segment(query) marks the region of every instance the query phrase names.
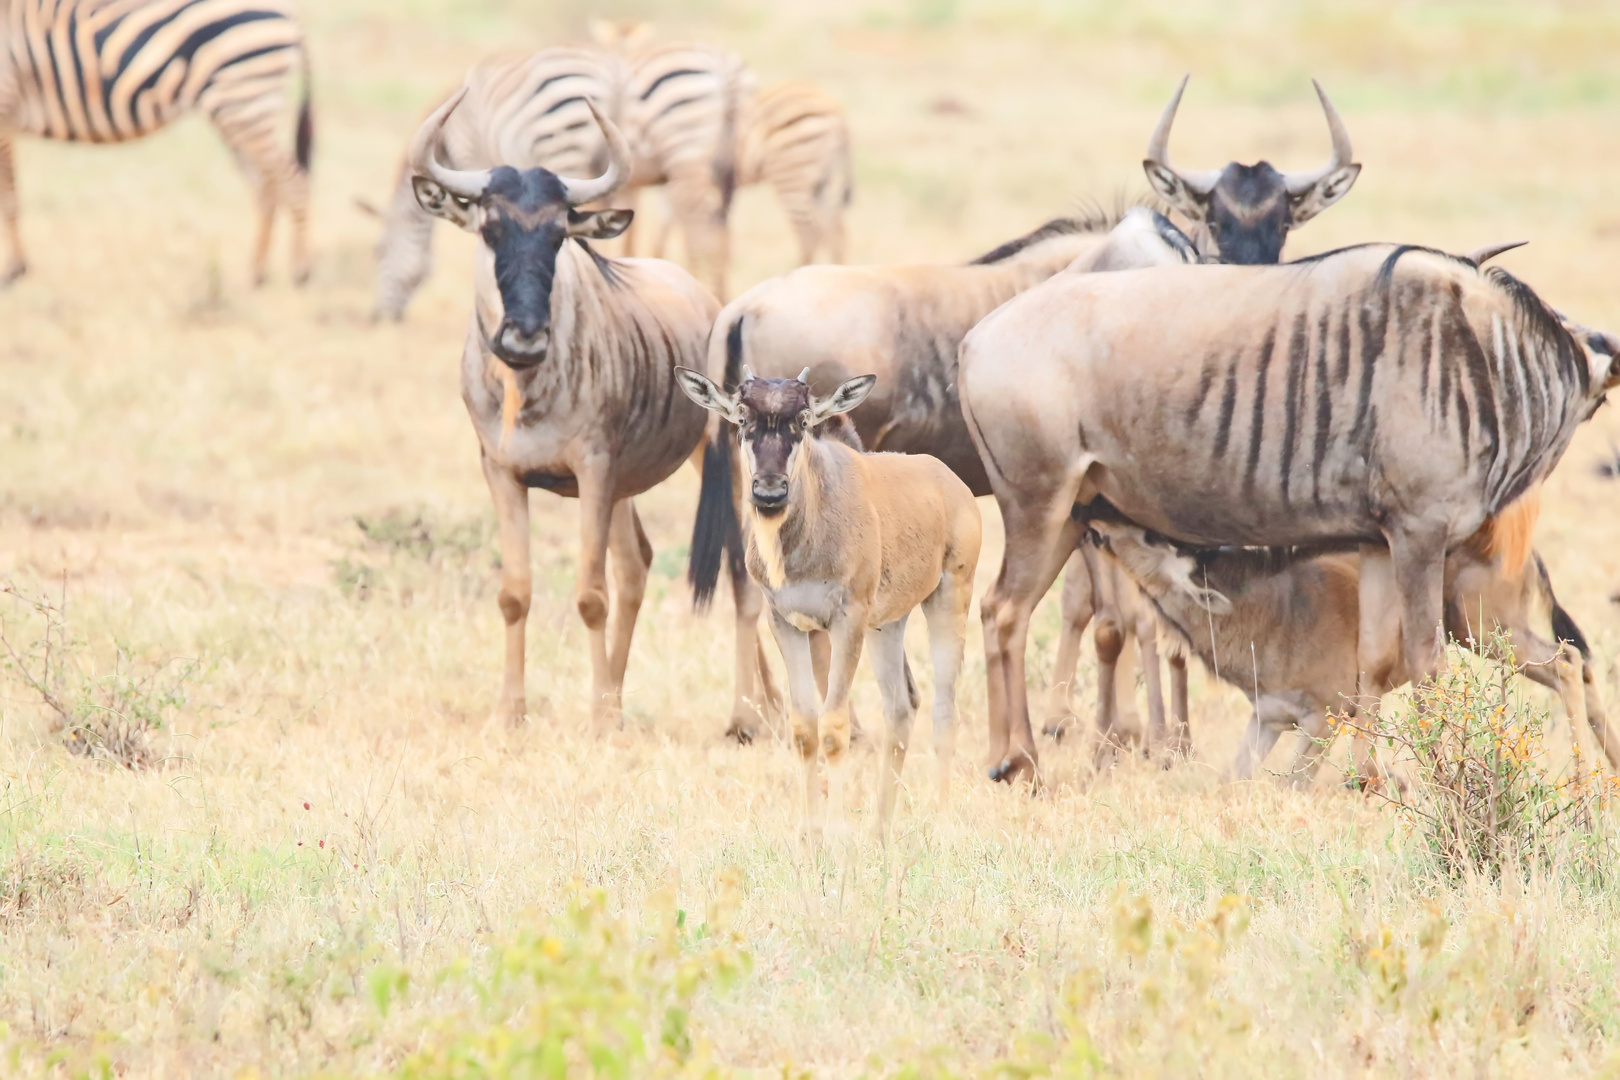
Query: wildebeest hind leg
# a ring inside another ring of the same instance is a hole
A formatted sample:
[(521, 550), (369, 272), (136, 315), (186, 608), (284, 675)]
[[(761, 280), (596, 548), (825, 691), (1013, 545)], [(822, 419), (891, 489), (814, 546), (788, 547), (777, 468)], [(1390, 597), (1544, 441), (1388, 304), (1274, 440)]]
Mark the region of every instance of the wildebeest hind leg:
[(1400, 603), (1404, 661), (1407, 673), (1415, 685), (1433, 678), (1441, 669), (1443, 662), (1441, 630), (1443, 611), (1444, 564), (1446, 535), (1443, 530), (1407, 531), (1392, 532), (1389, 536), (1390, 552)]

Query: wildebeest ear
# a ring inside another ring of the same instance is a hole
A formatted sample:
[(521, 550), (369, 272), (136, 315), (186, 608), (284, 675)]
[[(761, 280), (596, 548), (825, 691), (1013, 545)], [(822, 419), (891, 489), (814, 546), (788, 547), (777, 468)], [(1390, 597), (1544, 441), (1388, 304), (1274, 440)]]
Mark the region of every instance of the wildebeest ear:
[(1343, 197), (1351, 189), (1361, 170), (1361, 164), (1351, 164), (1330, 172), (1302, 195), (1292, 200), (1291, 215), (1293, 226), (1302, 225)]
[(722, 417), (732, 423), (737, 423), (741, 420), (740, 394), (727, 394), (700, 372), (676, 365), (675, 372), (678, 384), (684, 393), (697, 405)]
[(1193, 221), (1204, 222), (1207, 212), (1207, 200), (1196, 195), (1177, 173), (1150, 159), (1143, 161), (1143, 168), (1150, 185), (1156, 193), (1174, 208)]
[(603, 240), (617, 237), (629, 227), (634, 216), (634, 211), (629, 209), (609, 209), (590, 212), (584, 212), (570, 209), (568, 217), (568, 235), (574, 238)]
[(458, 199), (433, 180), (422, 176), (413, 176), (412, 187), (418, 204), (426, 213), (449, 221), (464, 229), (472, 228), (474, 217), (472, 203)]
[(861, 404), (872, 390), (877, 380), (877, 375), (864, 375), (846, 381), (826, 397), (812, 400), (810, 410), (812, 427), (833, 416), (849, 412)]

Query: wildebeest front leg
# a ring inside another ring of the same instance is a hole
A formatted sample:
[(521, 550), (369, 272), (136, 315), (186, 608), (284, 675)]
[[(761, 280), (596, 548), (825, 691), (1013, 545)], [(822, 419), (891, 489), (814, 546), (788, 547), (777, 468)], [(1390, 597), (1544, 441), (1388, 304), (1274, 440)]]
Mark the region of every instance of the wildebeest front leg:
[(879, 798), (875, 830), (880, 839), (885, 838), (907, 752), (917, 704), (914, 697), (916, 690), (908, 668), (904, 647), (906, 616), (867, 632), (866, 641), (881, 697), (886, 730), (883, 750), (879, 756)]
[(496, 512), (502, 561), (502, 582), (497, 600), (505, 623), (505, 658), (502, 688), (497, 707), (497, 716), (509, 724), (521, 723), (525, 714), (525, 630), (532, 592), (529, 541), (529, 491), (511, 473), (484, 456), (482, 466)]
[(1429, 530), (1392, 532), (1388, 537), (1396, 587), (1400, 602), (1403, 655), (1406, 672), (1414, 684), (1420, 684), (1433, 678), (1441, 669), (1443, 662), (1442, 639), (1439, 635), (1443, 616), (1444, 566), (1446, 539), (1445, 530)]
[(0, 272), (0, 287), (10, 284), (26, 272), (27, 266), (22, 244), (19, 222), (19, 211), (11, 134), (0, 129), (0, 221), (4, 226), (8, 248), (8, 260)]
[(605, 461), (593, 459), (576, 469), (580, 508), (581, 550), (576, 590), (576, 605), (589, 633), (592, 670), (592, 719), (600, 726), (617, 726), (622, 717), (618, 689), (612, 682), (607, 639), (609, 608), (606, 572), (607, 555), (614, 512), (613, 481)]
[(810, 654), (809, 635), (795, 627), (772, 608), (771, 615), (772, 631), (785, 662), (787, 675), (790, 721), (795, 749), (799, 754), (803, 771), (804, 799), (801, 829), (810, 839), (819, 836), (822, 826), (822, 808), (816, 769), (819, 747), (819, 724), (821, 697), (817, 694)]
[(609, 695), (622, 704), (623, 684), (637, 617), (644, 595), (653, 553), (632, 501), (624, 498), (613, 507), (610, 531), (610, 552), (613, 577), (612, 602), (613, 608), (608, 659)]
[(1075, 720), (1073, 709), (1073, 686), (1077, 672), (1082, 636), (1095, 611), (1093, 576), (1086, 547), (1082, 546), (1070, 555), (1065, 567), (1061, 601), (1062, 630), (1053, 669), (1046, 710), (1048, 717), (1042, 733), (1061, 740)]
[(850, 691), (863, 646), (866, 610), (852, 604), (834, 618), (830, 627), (831, 658), (826, 699), (823, 705), (820, 728), (822, 752), (826, 760), (828, 772), (829, 832), (835, 836), (847, 834), (845, 798), (851, 730)]

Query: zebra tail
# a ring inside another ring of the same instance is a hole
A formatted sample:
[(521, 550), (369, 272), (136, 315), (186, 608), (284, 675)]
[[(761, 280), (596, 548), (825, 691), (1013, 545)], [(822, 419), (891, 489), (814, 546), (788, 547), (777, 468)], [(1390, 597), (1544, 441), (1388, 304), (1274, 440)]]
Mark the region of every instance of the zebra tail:
[(739, 123), (747, 81), (747, 72), (740, 62), (734, 60), (724, 93), (721, 134), (713, 167), (714, 177), (720, 196), (720, 215), (722, 220), (727, 218), (738, 185)]
[(311, 169), (314, 141), (314, 130), (312, 96), (312, 82), (307, 43), (301, 47), (302, 65), (302, 94), (297, 121), (295, 140), (295, 156), (299, 169), (308, 175)]
[[(725, 421), (712, 419), (709, 426), (712, 433), (705, 448), (698, 507), (693, 529), (687, 580), (693, 588), (695, 610), (706, 610), (712, 602), (723, 561), (728, 563), (734, 579), (745, 571), (744, 548), (734, 495), (734, 450)], [(739, 315), (726, 331), (726, 362), (724, 386), (737, 386), (740, 382), (743, 315)]]

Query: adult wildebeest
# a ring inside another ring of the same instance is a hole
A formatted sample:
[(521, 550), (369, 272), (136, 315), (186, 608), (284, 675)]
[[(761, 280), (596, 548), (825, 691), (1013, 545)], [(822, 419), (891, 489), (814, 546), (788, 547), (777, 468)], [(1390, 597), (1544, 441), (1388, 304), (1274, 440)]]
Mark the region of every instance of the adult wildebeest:
[[(909, 612), (920, 605), (928, 624), (935, 679), (933, 721), (941, 806), (946, 800), (956, 714), (955, 691), (981, 538), (980, 512), (968, 487), (937, 459), (924, 455), (864, 454), (834, 439), (810, 438), (815, 426), (857, 407), (877, 382), (872, 374), (845, 381), (824, 399), (811, 394), (806, 371), (793, 379), (745, 378), (737, 391), (727, 393), (699, 372), (680, 369), (681, 386), (692, 400), (737, 427), (747, 464), (749, 503), (754, 521), (747, 550), (748, 573), (766, 591), (774, 633), (787, 664), (793, 734), (804, 768), (806, 826), (819, 829), (817, 758), (825, 753), (833, 830), (842, 831), (844, 774), (850, 735), (849, 691), (864, 642), (869, 647), (883, 702), (887, 734), (881, 765), (878, 833), (885, 834), (920, 697), (903, 648)], [(815, 630), (829, 633), (833, 645), (824, 701), (818, 700), (808, 635)]]
[[(22, 275), (27, 267), (19, 227), (11, 141), (17, 133), (75, 142), (120, 143), (149, 136), (193, 108), (207, 114), (254, 186), (258, 204), (258, 226), (252, 261), (253, 283), (264, 282), (273, 221), (278, 208), (287, 208), (293, 225), (293, 277), (300, 284), (310, 275), (307, 235), (309, 177), (313, 134), (307, 50), (293, 7), (284, 0), (6, 0), (0, 4), (0, 216), (10, 248), (10, 258), (0, 269), (0, 287)], [(290, 147), (283, 130), (290, 90), (296, 77), (304, 84)]]
[[(1309, 783), (1333, 730), (1331, 714), (1356, 716), (1363, 693), (1385, 694), (1408, 680), (1399, 664), (1399, 629), (1387, 652), (1393, 662), (1380, 665), (1361, 654), (1360, 559), (1354, 554), (1311, 555), (1297, 550), (1247, 549), (1184, 551), (1134, 525), (1094, 519), (1089, 531), (1142, 589), (1173, 634), (1189, 646), (1217, 676), (1248, 695), (1255, 710), (1228, 777), (1249, 780), (1283, 732), (1297, 728), (1301, 735), (1290, 778), (1297, 784)], [(1557, 601), (1544, 565), (1534, 552), (1504, 550), (1499, 540), (1504, 518), (1524, 514), (1518, 506), (1491, 520), (1447, 558), (1446, 574), (1452, 585), (1445, 621), (1448, 632), (1482, 650), (1490, 648), (1479, 631), (1504, 637), (1511, 648), (1518, 671), (1559, 693), (1574, 732), (1587, 726), (1613, 767), (1620, 767), (1620, 741), (1608, 726), (1581, 632)]]
[[(1065, 268), (1101, 270), (1195, 259), (1188, 240), (1164, 218), (1144, 208), (1133, 208), (1117, 223), (1112, 218), (1057, 219), (966, 264), (875, 267), (808, 266), (755, 286), (725, 306), (710, 339), (707, 376), (728, 390), (740, 385), (744, 363), (762, 376), (785, 378), (807, 368), (810, 386), (830, 389), (863, 372), (877, 372), (879, 387), (850, 414), (864, 444), (873, 451), (891, 450), (937, 456), (978, 495), (992, 490), (957, 405), (957, 349), (966, 332), (997, 305)], [(693, 535), (690, 576), (699, 606), (710, 601), (726, 558), (737, 604), (738, 669), (729, 733), (746, 742), (759, 724), (758, 705), (752, 682), (760, 602), (745, 574), (738, 507), (743, 497), (731, 439), (718, 420), (711, 420), (699, 507)]]
[[(683, 269), (661, 260), (603, 259), (585, 241), (618, 235), (630, 220), (630, 210), (580, 211), (577, 207), (608, 198), (631, 175), (630, 150), (615, 126), (587, 102), (608, 148), (608, 169), (595, 180), (568, 179), (541, 168), (519, 170), (496, 161), (481, 169), (447, 169), (435, 152), (446, 119), (468, 95), (465, 87), (421, 125), (409, 152), (414, 192), (425, 210), (480, 235), (474, 309), (463, 355), (461, 391), (480, 441), (483, 469), (498, 514), (503, 565), (499, 604), (506, 623), (506, 659), (500, 710), (512, 722), (524, 715), (524, 637), (531, 592), (527, 490), (536, 487), (581, 499), (581, 562), (575, 600), (592, 640), (593, 712), (599, 720), (617, 720), (626, 661), (652, 553), (630, 498), (667, 478), (691, 455), (701, 436), (704, 414), (676, 390), (675, 367), (699, 362), (718, 303)], [(615, 581), (611, 642), (606, 570), (611, 549)]]
[(1362, 167), (1353, 161), (1350, 139), (1342, 121), (1320, 85), (1313, 81), (1329, 127), (1333, 154), (1326, 165), (1314, 170), (1281, 172), (1265, 161), (1250, 166), (1233, 162), (1219, 170), (1186, 171), (1173, 168), (1168, 161), (1168, 136), (1189, 77), (1184, 76), (1152, 135), (1143, 168), (1151, 185), (1171, 206), (1205, 228), (1221, 262), (1233, 264), (1265, 264), (1278, 262), (1289, 230), (1305, 223), (1348, 193)]
[(1173, 266), (1100, 275), (1059, 275), (1000, 307), (964, 339), (960, 372), (961, 404), (1007, 523), (1006, 560), (983, 605), (993, 747), (1005, 748), (993, 774), (1004, 779), (1034, 773), (1036, 756), (1028, 712), (1024, 650), (1030, 613), (1072, 551), (1080, 528), (1072, 512), (1102, 497), (1136, 523), (1192, 544), (1276, 546), (1344, 542), (1388, 545), (1398, 592), (1406, 670), (1421, 681), (1438, 670), (1444, 554), (1549, 472), (1583, 421), (1620, 377), (1614, 359), (1620, 340), (1569, 323), (1509, 273), (1438, 252), (1406, 246), (1365, 245), (1281, 266)]

